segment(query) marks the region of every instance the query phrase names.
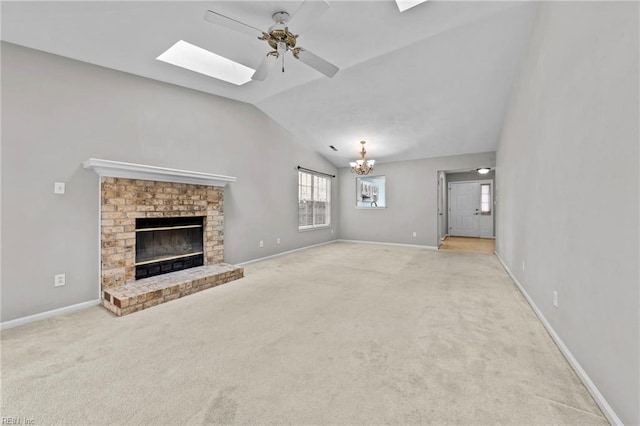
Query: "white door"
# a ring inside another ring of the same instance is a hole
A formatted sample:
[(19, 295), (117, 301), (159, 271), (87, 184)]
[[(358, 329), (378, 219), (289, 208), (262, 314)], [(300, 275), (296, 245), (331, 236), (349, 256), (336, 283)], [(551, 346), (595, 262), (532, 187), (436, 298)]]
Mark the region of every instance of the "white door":
[(493, 186), (491, 180), (483, 180), (480, 181), (453, 182), (449, 184), (449, 235), (454, 236), (481, 237), (493, 237), (493, 196), (492, 192)]
[(476, 180), (475, 182), (455, 182), (449, 184), (450, 203), (449, 222), (449, 235), (454, 236), (458, 236), (479, 237), (479, 184)]

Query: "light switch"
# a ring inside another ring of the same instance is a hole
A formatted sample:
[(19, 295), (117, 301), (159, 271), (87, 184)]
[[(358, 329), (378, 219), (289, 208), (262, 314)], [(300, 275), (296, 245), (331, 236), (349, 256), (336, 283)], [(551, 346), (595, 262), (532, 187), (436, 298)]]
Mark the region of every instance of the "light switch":
[(65, 183), (63, 182), (55, 182), (54, 185), (54, 194), (64, 194), (65, 192)]

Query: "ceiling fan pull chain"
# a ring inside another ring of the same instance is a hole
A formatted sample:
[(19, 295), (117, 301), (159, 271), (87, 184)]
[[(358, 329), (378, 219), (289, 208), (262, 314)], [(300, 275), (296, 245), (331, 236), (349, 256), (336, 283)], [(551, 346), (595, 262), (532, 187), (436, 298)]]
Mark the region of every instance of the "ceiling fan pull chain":
[(284, 71), (284, 56), (286, 55), (282, 55), (282, 71), (284, 74), (285, 69)]

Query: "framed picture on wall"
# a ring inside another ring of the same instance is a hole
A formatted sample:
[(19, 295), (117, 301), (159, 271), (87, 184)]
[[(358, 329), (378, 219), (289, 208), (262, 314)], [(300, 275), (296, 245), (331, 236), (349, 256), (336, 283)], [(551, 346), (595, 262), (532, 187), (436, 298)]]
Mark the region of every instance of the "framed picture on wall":
[(365, 177), (356, 177), (356, 208), (364, 208), (368, 209), (373, 208), (386, 208), (386, 176), (369, 176)]

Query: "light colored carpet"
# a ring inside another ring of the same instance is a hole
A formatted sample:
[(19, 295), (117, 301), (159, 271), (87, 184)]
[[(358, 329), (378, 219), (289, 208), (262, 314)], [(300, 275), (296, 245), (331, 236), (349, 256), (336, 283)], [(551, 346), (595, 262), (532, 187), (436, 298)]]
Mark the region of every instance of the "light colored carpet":
[(493, 255), (349, 243), (333, 243), (246, 266), (246, 278), (118, 319), (100, 306), (2, 332), (2, 416), (32, 417), (36, 424), (315, 424), (572, 424), (608, 424), (598, 408)]

